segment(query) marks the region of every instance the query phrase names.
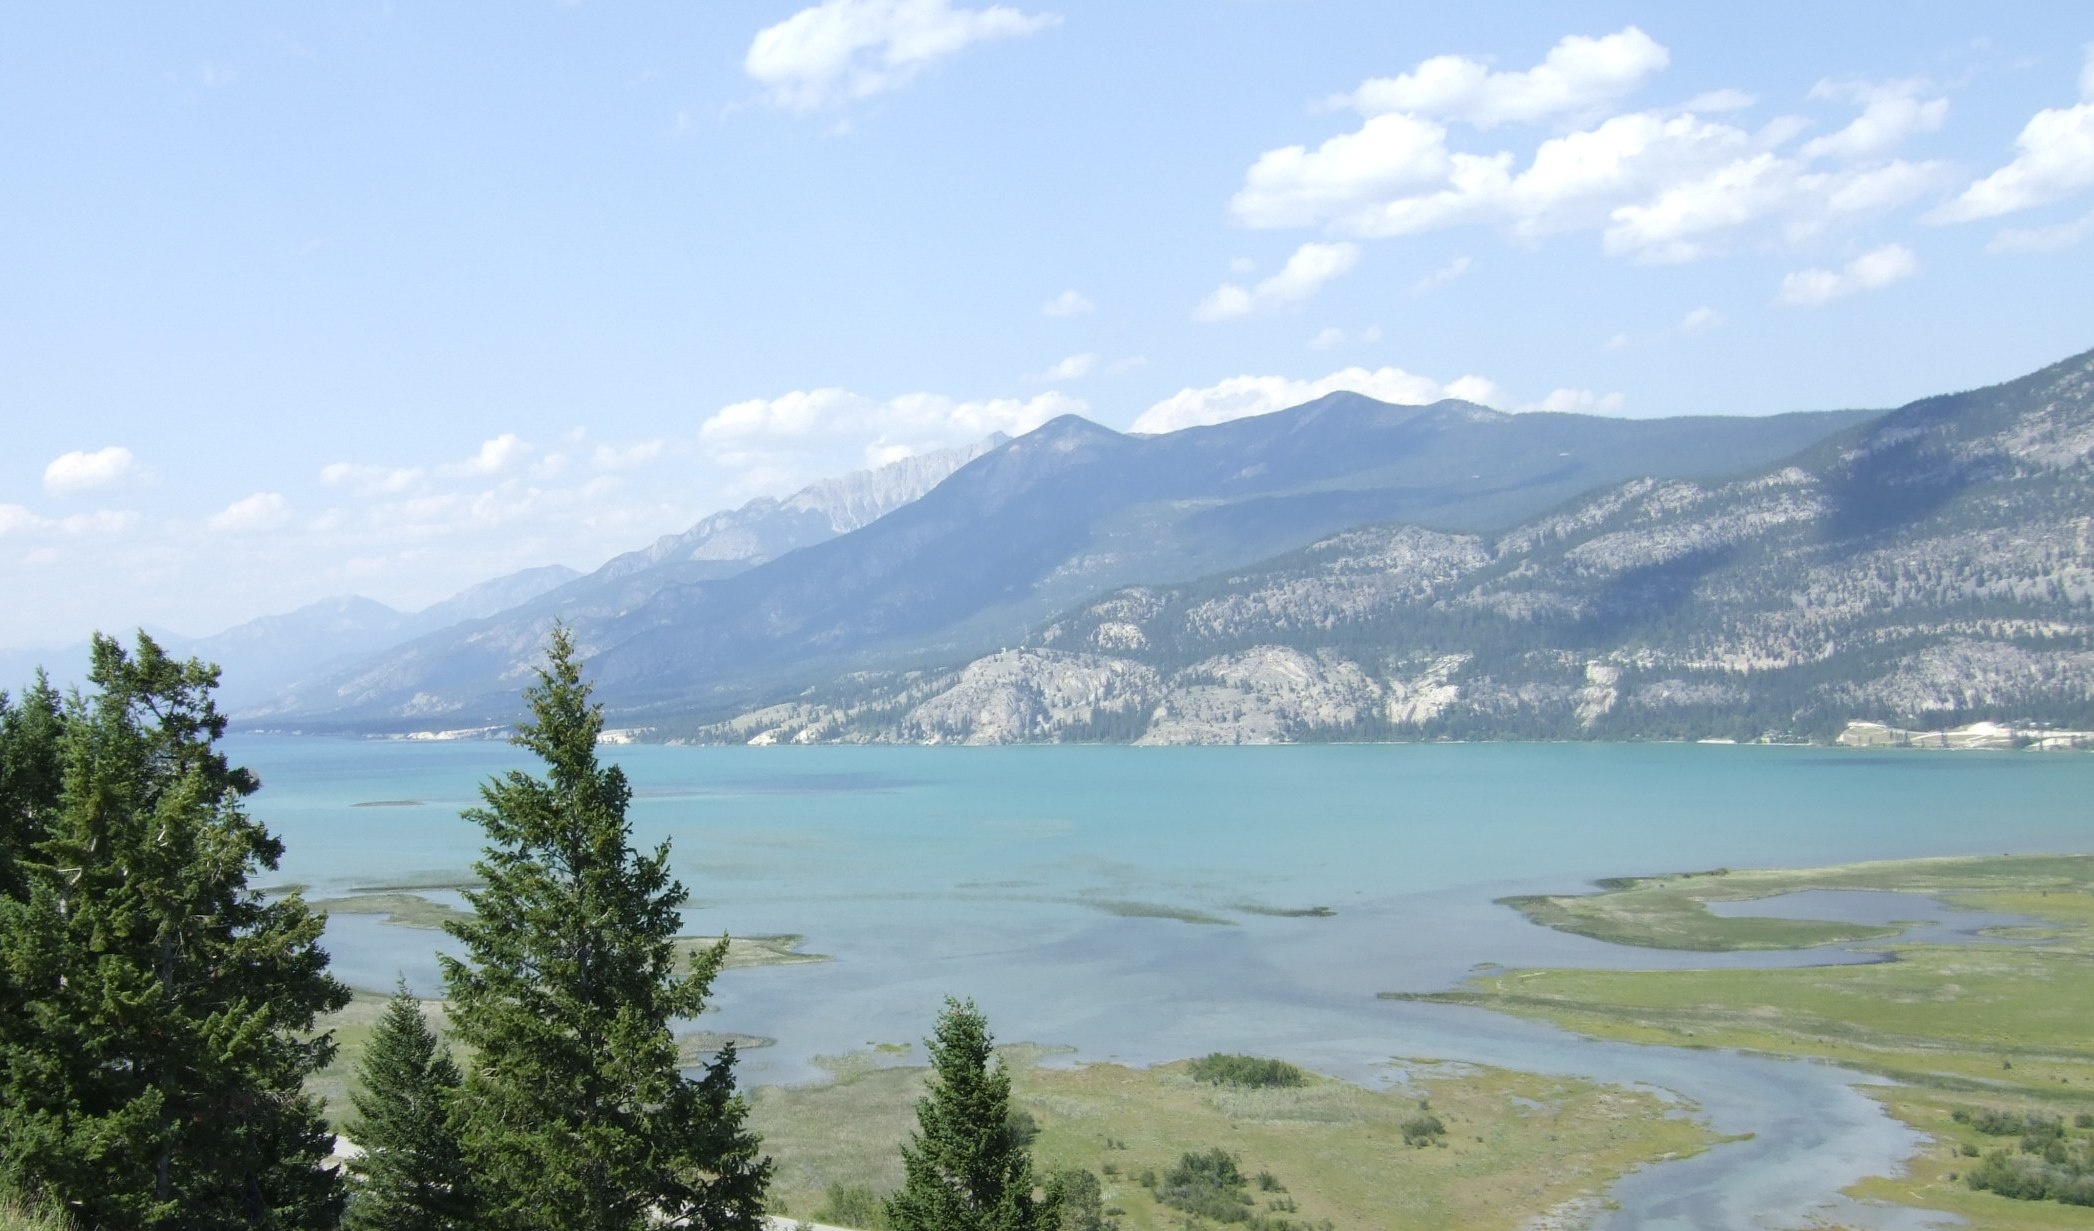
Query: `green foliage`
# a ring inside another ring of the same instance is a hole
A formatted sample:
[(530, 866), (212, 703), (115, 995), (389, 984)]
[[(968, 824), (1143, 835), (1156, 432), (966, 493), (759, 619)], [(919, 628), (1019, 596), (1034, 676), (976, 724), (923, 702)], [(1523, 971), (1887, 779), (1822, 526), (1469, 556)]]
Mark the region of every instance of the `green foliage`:
[(443, 959), (455, 1033), (477, 1056), (459, 1101), (465, 1153), (491, 1226), (564, 1231), (634, 1231), (657, 1220), (755, 1231), (772, 1165), (744, 1124), (746, 1106), (734, 1086), (735, 1048), (726, 1045), (695, 1082), (681, 1075), (671, 1021), (698, 1016), (727, 949), (725, 940), (696, 956), (683, 973), (675, 942), (688, 892), (669, 874), (667, 842), (646, 855), (633, 850), (626, 813), (631, 791), (621, 770), (599, 766), (595, 752), (603, 718), (581, 679), (571, 634), (556, 627), (537, 683), (524, 694), (531, 715), (514, 740), (545, 763), (545, 778), (514, 771), (482, 787), (484, 805), (465, 814), (485, 829), (489, 845), (475, 870), (484, 884), (466, 894), (474, 916), (445, 924), (466, 948), (466, 959)]
[(1187, 1070), (1194, 1080), (1209, 1084), (1256, 1088), (1300, 1087), (1307, 1084), (1307, 1075), (1302, 1069), (1285, 1061), (1239, 1054), (1213, 1053), (1191, 1061)]
[(886, 1199), (869, 1186), (838, 1183), (829, 1184), (824, 1203), (812, 1216), (815, 1222), (867, 1231), (889, 1231), (891, 1224), (887, 1216)]
[(462, 1082), (457, 1066), (422, 1017), (420, 1002), (402, 981), (373, 1033), (358, 1066), (359, 1087), (351, 1096), (356, 1113), (345, 1134), (365, 1152), (350, 1165), (357, 1180), (343, 1220), (344, 1231), (461, 1231), (474, 1225), (475, 1213), (463, 1153), (452, 1120), (455, 1098)]
[(260, 784), (216, 750), (226, 723), (213, 704), (216, 668), (172, 659), (142, 633), (132, 655), (106, 636), (92, 642), (91, 693), (59, 705), (41, 683), (0, 718), (0, 878), (0, 970), (0, 1185), (50, 1194), (88, 1228), (332, 1228), (341, 1206), (341, 1180), (318, 1166), (333, 1144), (316, 1102), (301, 1092), (304, 1079), (331, 1059), (333, 1041), (311, 1033), (317, 1016), (348, 1003), (348, 990), (327, 975), (320, 917), (295, 893), (271, 901), (248, 886), (251, 874), (277, 868), (282, 846), (241, 804)]
[(1403, 1140), (1407, 1145), (1422, 1147), (1434, 1144), (1445, 1136), (1446, 1130), (1444, 1123), (1435, 1115), (1427, 1111), (1404, 1121), (1400, 1127)]
[(932, 1068), (927, 1090), (917, 1106), (918, 1129), (902, 1150), (905, 1182), (886, 1204), (890, 1223), (898, 1231), (1053, 1231), (1059, 1224), (1058, 1194), (1050, 1189), (1043, 1199), (1035, 1196), (1030, 1152), (1012, 1131), (1009, 1072), (994, 1052), (986, 1019), (972, 1003), (949, 999), (927, 1044)]
[(1155, 1193), (1159, 1201), (1183, 1212), (1218, 1222), (1237, 1223), (1249, 1221), (1253, 1199), (1249, 1196), (1248, 1181), (1241, 1171), (1235, 1156), (1218, 1146), (1201, 1153), (1187, 1152), (1164, 1173)]
[(1104, 1205), (1102, 1183), (1097, 1175), (1085, 1168), (1066, 1168), (1055, 1171), (1049, 1178), (1046, 1190), (1058, 1205), (1060, 1216), (1058, 1231), (1118, 1231), (1119, 1221), (1108, 1214)]
[[(1994, 1109), (1956, 1109), (1950, 1118), (1990, 1137), (2018, 1137), (2016, 1147), (1991, 1149), (1963, 1178), (1971, 1188), (2021, 1200), (2052, 1200), (2072, 1205), (2094, 1206), (2094, 1137), (2070, 1134), (2062, 1117), (2033, 1112), (2017, 1113)], [(2084, 1130), (2094, 1126), (2094, 1117), (2083, 1113), (2074, 1117), (2073, 1128)], [(1980, 1151), (1966, 1143), (1962, 1152), (1975, 1157)]]

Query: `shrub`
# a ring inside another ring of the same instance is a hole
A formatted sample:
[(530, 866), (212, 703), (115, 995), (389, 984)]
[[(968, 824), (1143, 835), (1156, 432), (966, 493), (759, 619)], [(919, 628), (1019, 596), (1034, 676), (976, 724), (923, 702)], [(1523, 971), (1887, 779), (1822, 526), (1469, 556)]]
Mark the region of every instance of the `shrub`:
[(1405, 1144), (1420, 1147), (1433, 1144), (1445, 1135), (1446, 1129), (1444, 1124), (1437, 1116), (1430, 1113), (1424, 1113), (1402, 1122), (1401, 1131)]
[(1219, 1222), (1235, 1223), (1249, 1221), (1251, 1201), (1246, 1180), (1235, 1156), (1216, 1146), (1202, 1153), (1187, 1153), (1165, 1173), (1156, 1193), (1160, 1201), (1184, 1212)]
[(824, 1204), (813, 1216), (814, 1221), (833, 1225), (862, 1229), (866, 1231), (885, 1231), (890, 1226), (884, 1197), (868, 1186), (831, 1183), (828, 1188)]
[(1300, 1087), (1307, 1084), (1307, 1074), (1298, 1067), (1280, 1060), (1237, 1054), (1214, 1053), (1189, 1062), (1189, 1073), (1195, 1080), (1209, 1084), (1256, 1088)]

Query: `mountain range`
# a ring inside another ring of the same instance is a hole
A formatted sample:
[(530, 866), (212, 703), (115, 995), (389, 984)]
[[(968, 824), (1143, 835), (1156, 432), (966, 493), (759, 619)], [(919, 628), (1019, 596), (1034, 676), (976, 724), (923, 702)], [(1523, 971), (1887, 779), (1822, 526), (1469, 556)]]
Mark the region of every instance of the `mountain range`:
[(1280, 412), (1158, 435), (1122, 434), (1076, 417), (746, 503), (580, 575), (554, 565), (499, 578), (412, 615), (360, 598), (334, 599), (171, 647), (226, 666), (225, 701), (247, 728), (374, 734), (501, 729), (555, 620), (573, 627), (613, 723), (642, 738), (748, 742), (1113, 740), (1158, 743), (1447, 738), (1828, 738), (1855, 719), (1928, 729), (1980, 719), (2094, 726), (2094, 353), (2002, 385), (1879, 411), (1635, 420), (1566, 414), (1506, 414), (1458, 401), (1403, 407), (1341, 392)]
[(1390, 523), (1351, 528), (1255, 565), (1178, 584), (1121, 586), (1047, 621), (1023, 644), (936, 669), (869, 672), (679, 733), (689, 738), (765, 742), (998, 742), (1106, 739), (1158, 743), (1416, 738), (1659, 738), (1825, 740), (1862, 718), (1931, 730), (1981, 720), (2083, 728), (2094, 725), (2094, 353), (1994, 388), (1924, 400), (1837, 432), (1787, 457), (1717, 480), (1647, 476), (1609, 484), (1497, 533)]
[(1452, 532), (1497, 532), (1592, 488), (1644, 475), (1713, 476), (1778, 459), (1868, 417), (1866, 412), (1634, 420), (1563, 414), (1511, 415), (1456, 401), (1401, 407), (1342, 392), (1279, 413), (1154, 436), (1123, 435), (1072, 415), (989, 449), (916, 498), (856, 529), (723, 576), (709, 561), (690, 561), (680, 548), (646, 569), (618, 562), (514, 611), (437, 632), (304, 685), (255, 719), (309, 729), (475, 728), (503, 723), (554, 618), (572, 625), (604, 699), (621, 721), (648, 726), (730, 714), (852, 672), (956, 661), (1018, 642), (1055, 611), (1127, 583), (1177, 583), (1268, 558), (1352, 526), (1401, 519)]

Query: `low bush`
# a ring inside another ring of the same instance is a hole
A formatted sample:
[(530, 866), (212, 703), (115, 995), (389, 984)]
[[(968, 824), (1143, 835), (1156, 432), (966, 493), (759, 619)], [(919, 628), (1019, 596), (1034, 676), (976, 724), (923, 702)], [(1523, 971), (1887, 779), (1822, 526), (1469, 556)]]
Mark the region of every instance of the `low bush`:
[(1446, 1130), (1444, 1123), (1435, 1115), (1427, 1112), (1406, 1120), (1401, 1124), (1401, 1131), (1404, 1142), (1408, 1145), (1419, 1147), (1430, 1146), (1445, 1136)]
[(883, 1197), (869, 1186), (832, 1183), (828, 1188), (823, 1206), (814, 1213), (813, 1220), (822, 1223), (871, 1231), (886, 1231), (890, 1226)]
[(1254, 1088), (1300, 1087), (1307, 1084), (1307, 1074), (1299, 1067), (1280, 1060), (1239, 1054), (1214, 1053), (1189, 1062), (1188, 1071), (1194, 1080), (1209, 1084)]

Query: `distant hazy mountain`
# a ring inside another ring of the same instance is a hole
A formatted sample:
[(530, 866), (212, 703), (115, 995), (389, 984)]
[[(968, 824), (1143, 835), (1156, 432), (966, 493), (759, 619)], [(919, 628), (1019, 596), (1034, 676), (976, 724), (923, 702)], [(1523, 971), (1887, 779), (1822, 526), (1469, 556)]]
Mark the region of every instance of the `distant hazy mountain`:
[(916, 500), (967, 463), (1009, 441), (1000, 433), (969, 445), (912, 456), (884, 466), (821, 480), (783, 499), (764, 497), (707, 517), (680, 534), (663, 536), (647, 548), (617, 556), (595, 571), (498, 608), (463, 617), (449, 627), (409, 643), (402, 637), (386, 644), (398, 648), (354, 664), (276, 682), (268, 704), (248, 708), (246, 716), (278, 716), (340, 709), (342, 696), (405, 688), (413, 690), (396, 707), (404, 717), (457, 709), (433, 687), (490, 662), (502, 688), (525, 675), (555, 618), (586, 626), (619, 619), (668, 592), (733, 577), (772, 560), (859, 529)]
[[(1338, 393), (1281, 413), (1151, 437), (1127, 436), (1070, 416), (986, 452), (917, 499), (855, 529), (730, 573), (707, 553), (758, 526), (800, 526), (859, 504), (833, 496), (745, 509), (620, 561), (503, 616), (423, 638), (302, 688), (267, 715), (269, 724), (309, 729), (463, 727), (507, 721), (515, 712), (516, 692), (556, 615), (573, 623), (606, 703), (627, 721), (718, 712), (847, 670), (954, 657), (1015, 643), (1052, 611), (1128, 582), (1171, 583), (1268, 557), (1354, 525), (1404, 519), (1452, 532), (1501, 530), (1580, 493), (1642, 475), (1715, 478), (1762, 466), (1869, 417), (1861, 411), (1767, 417), (1628, 420), (1572, 415), (1507, 415), (1457, 401), (1409, 408)], [(761, 556), (754, 546), (727, 567)]]
[[(154, 638), (171, 653), (215, 663), (222, 667), (219, 704), (232, 714), (278, 694), (296, 680), (333, 665), (354, 660), (462, 620), (480, 618), (527, 601), (578, 576), (574, 569), (553, 565), (532, 568), (481, 583), (415, 613), (405, 613), (366, 597), (344, 596), (323, 599), (289, 612), (259, 618), (200, 639), (156, 631)], [(0, 687), (13, 691), (42, 665), (61, 687), (84, 683), (89, 651), (86, 642), (50, 652), (13, 652), (0, 658)], [(130, 630), (106, 630), (128, 640)]]
[(1645, 477), (1611, 485), (1495, 535), (1398, 524), (1353, 528), (1267, 562), (1185, 584), (1128, 586), (1077, 606), (1018, 647), (938, 670), (858, 674), (684, 734), (718, 740), (989, 742), (1088, 739), (1197, 743), (1349, 738), (1827, 738), (1856, 719), (1933, 729), (1981, 720), (2094, 727), (2094, 352), (1998, 387), (1918, 402), (1728, 482)]

